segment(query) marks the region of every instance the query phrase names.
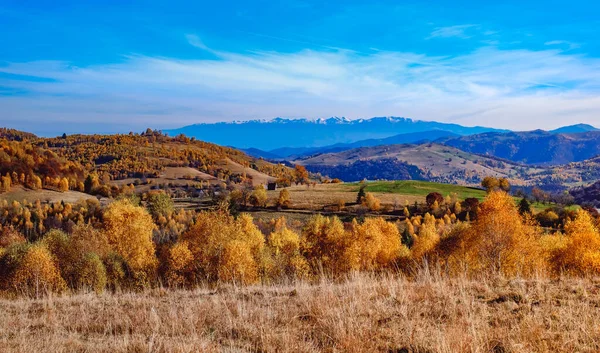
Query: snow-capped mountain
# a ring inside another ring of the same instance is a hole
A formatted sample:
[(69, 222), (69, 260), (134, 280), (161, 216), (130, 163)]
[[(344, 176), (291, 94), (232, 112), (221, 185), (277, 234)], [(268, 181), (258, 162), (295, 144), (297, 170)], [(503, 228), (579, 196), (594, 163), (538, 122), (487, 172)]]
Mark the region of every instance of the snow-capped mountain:
[(398, 134), (417, 133), (426, 133), (433, 130), (440, 130), (459, 135), (469, 135), (487, 132), (504, 131), (485, 127), (467, 127), (456, 124), (422, 121), (399, 117), (378, 117), (352, 120), (342, 117), (330, 117), (332, 118), (310, 119), (303, 118), (295, 119), (276, 118), (271, 120), (256, 120), (197, 124), (164, 131), (173, 136), (182, 133), (190, 137), (194, 137), (206, 141), (239, 148), (248, 148), (252, 147), (264, 150), (271, 150), (283, 147), (315, 147), (326, 146), (341, 143), (350, 143), (361, 140), (372, 139), (384, 139)]

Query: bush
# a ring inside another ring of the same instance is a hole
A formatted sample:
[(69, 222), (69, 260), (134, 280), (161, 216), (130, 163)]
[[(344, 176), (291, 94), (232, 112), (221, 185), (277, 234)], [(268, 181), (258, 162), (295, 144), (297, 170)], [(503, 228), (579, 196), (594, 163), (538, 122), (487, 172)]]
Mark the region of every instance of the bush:
[(291, 278), (300, 278), (307, 277), (309, 273), (308, 264), (305, 259), (300, 253), (300, 239), (299, 235), (287, 227), (285, 218), (282, 217), (275, 222), (274, 231), (269, 235), (267, 243), (273, 263), (272, 261), (269, 271), (270, 278), (277, 278), (284, 277)]
[(347, 272), (351, 267), (345, 258), (345, 254), (350, 244), (351, 239), (345, 234), (343, 223), (336, 217), (325, 217), (321, 215), (312, 216), (302, 230), (301, 252), (305, 257), (315, 272), (319, 272), (321, 268), (329, 274), (336, 275)]
[[(264, 237), (254, 224), (251, 216), (246, 214), (240, 216), (237, 220), (227, 213), (222, 211), (201, 212), (198, 216), (195, 224), (186, 232), (182, 235), (181, 240), (186, 241), (193, 256), (191, 276), (194, 282), (206, 281), (210, 282), (220, 280), (224, 281), (237, 280), (246, 283), (257, 280), (258, 276), (253, 274), (262, 266), (264, 243)], [(242, 264), (236, 266), (232, 263), (235, 254), (241, 256)], [(245, 270), (239, 266), (248, 266)]]
[(64, 279), (60, 276), (60, 272), (56, 262), (49, 250), (43, 244), (18, 244), (8, 248), (7, 253), (2, 257), (6, 262), (1, 265), (8, 271), (7, 276), (7, 286), (17, 292), (30, 296), (38, 297), (53, 292), (62, 292), (67, 288)]
[(581, 210), (577, 214), (575, 220), (567, 222), (565, 226), (565, 240), (563, 244), (559, 244), (554, 250), (552, 254), (552, 261), (554, 272), (558, 274), (565, 272), (572, 275), (596, 275), (600, 274), (600, 234), (592, 218), (588, 212)]
[(80, 289), (90, 289), (98, 293), (103, 292), (107, 284), (107, 275), (105, 267), (98, 255), (94, 253), (88, 253), (83, 255), (77, 266), (78, 270), (76, 277), (76, 286)]
[(175, 244), (170, 248), (168, 254), (166, 279), (171, 286), (181, 286), (186, 284), (189, 279), (191, 271), (191, 265), (194, 258), (192, 253), (189, 249), (188, 243), (184, 241)]
[(104, 267), (105, 267), (107, 282), (107, 288), (114, 292), (120, 289), (128, 287), (129, 283), (128, 282), (129, 276), (130, 278), (131, 271), (125, 259), (120, 255), (114, 252), (110, 252), (103, 260)]
[(381, 208), (380, 200), (375, 197), (372, 193), (366, 193), (366, 195), (364, 199), (364, 202), (367, 208), (372, 211), (379, 211)]

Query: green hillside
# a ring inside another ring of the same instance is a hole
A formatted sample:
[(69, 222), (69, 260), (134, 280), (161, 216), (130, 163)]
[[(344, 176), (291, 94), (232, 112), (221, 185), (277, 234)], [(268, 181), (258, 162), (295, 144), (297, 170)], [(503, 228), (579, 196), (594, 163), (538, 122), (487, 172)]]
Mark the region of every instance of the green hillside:
[[(486, 192), (480, 189), (450, 184), (445, 184), (421, 181), (406, 180), (404, 181), (379, 181), (367, 182), (366, 192), (387, 193), (416, 196), (423, 196), (423, 197), (432, 192), (437, 192), (445, 196), (455, 193), (457, 194), (459, 199), (476, 198), (482, 200), (486, 197)], [(352, 187), (357, 193), (360, 186), (359, 183), (349, 183), (348, 185)]]

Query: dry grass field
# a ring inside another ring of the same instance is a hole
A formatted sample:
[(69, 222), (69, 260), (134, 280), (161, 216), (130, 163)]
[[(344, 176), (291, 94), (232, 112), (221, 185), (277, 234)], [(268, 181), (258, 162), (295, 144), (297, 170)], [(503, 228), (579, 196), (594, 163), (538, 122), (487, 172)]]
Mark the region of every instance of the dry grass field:
[(600, 282), (591, 279), (537, 280), (508, 280), (493, 278), (479, 280), (443, 279), (438, 276), (423, 275), (409, 281), (403, 278), (360, 275), (339, 283), (325, 281), (315, 284), (301, 283), (244, 287), (222, 286), (215, 289), (173, 290), (154, 289), (136, 293), (94, 295), (88, 294), (38, 299), (0, 300), (0, 352), (13, 352), (420, 352), (599, 352), (600, 345)]
[[(423, 203), (427, 194), (434, 191), (440, 192), (444, 197), (456, 192), (460, 200), (470, 197), (477, 197), (481, 199), (485, 198), (485, 192), (481, 190), (476, 190), (459, 185), (441, 184), (417, 181), (383, 181), (381, 182), (368, 182), (365, 191), (371, 192), (381, 201), (382, 205), (402, 207), (406, 204)], [(290, 198), (294, 209), (320, 210), (324, 207), (337, 205), (340, 200), (347, 205), (355, 203), (359, 187), (359, 183), (341, 183), (337, 184), (317, 184), (313, 186), (301, 185), (295, 185), (287, 188), (290, 193)], [(269, 198), (276, 199), (280, 191), (268, 191)]]
[(89, 199), (94, 199), (97, 197), (85, 193), (74, 191), (69, 191), (61, 192), (47, 189), (35, 190), (28, 189), (21, 186), (13, 186), (10, 192), (3, 193), (0, 197), (0, 199), (10, 202), (15, 201), (22, 202), (26, 200), (29, 202), (34, 202), (39, 199), (41, 202), (58, 203), (62, 201), (70, 203), (76, 203), (79, 201)]

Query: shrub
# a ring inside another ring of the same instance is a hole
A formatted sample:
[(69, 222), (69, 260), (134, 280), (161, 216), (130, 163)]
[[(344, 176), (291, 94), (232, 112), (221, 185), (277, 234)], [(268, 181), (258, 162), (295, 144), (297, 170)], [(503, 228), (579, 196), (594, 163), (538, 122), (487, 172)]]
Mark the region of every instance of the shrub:
[[(246, 283), (258, 279), (254, 274), (262, 264), (264, 243), (264, 237), (254, 224), (251, 215), (241, 215), (237, 220), (227, 213), (222, 211), (213, 212), (201, 212), (198, 216), (195, 224), (186, 232), (182, 235), (181, 240), (186, 241), (193, 256), (191, 275), (195, 281), (240, 280)], [(249, 266), (245, 270), (231, 263), (235, 254), (242, 256), (243, 266)], [(219, 269), (224, 265), (227, 269)], [(245, 257), (248, 252), (250, 258)], [(231, 241), (236, 243), (230, 245)], [(224, 255), (228, 258), (223, 259)]]
[(187, 242), (183, 241), (175, 244), (169, 249), (168, 260), (166, 277), (169, 284), (177, 286), (185, 285), (188, 281), (191, 270), (191, 264), (194, 258), (192, 253), (189, 249)]
[(131, 271), (125, 259), (119, 254), (114, 252), (110, 252), (103, 260), (104, 267), (105, 267), (107, 282), (107, 287), (113, 292), (126, 287), (129, 285), (128, 280), (130, 276)]
[(12, 289), (23, 294), (37, 297), (52, 292), (63, 292), (66, 288), (66, 284), (61, 276), (56, 262), (49, 250), (43, 244), (34, 244), (30, 245), (18, 244), (18, 245), (10, 247), (4, 257), (8, 260), (7, 268), (11, 269), (7, 282)]
[(367, 208), (372, 211), (378, 211), (381, 209), (381, 205), (380, 200), (375, 197), (372, 193), (366, 193), (366, 195), (364, 199), (364, 202)]
[(98, 255), (94, 253), (88, 253), (83, 255), (77, 266), (78, 271), (76, 275), (76, 286), (80, 289), (90, 289), (98, 293), (103, 292), (107, 284), (107, 275), (105, 267)]
[(300, 278), (308, 276), (309, 268), (305, 258), (300, 255), (300, 239), (299, 235), (287, 227), (285, 218), (282, 217), (275, 222), (274, 231), (269, 235), (267, 243), (270, 253), (273, 262), (270, 267), (269, 273), (272, 278), (278, 278), (284, 276), (290, 278)]
[(307, 222), (302, 231), (301, 252), (315, 271), (319, 271), (321, 268), (330, 274), (336, 275), (347, 272), (350, 268), (350, 264), (346, 261), (344, 257), (351, 240), (346, 234), (342, 222), (336, 217), (325, 217), (321, 215), (315, 215)]
[(553, 268), (556, 273), (565, 272), (574, 275), (584, 275), (591, 274), (596, 275), (600, 274), (600, 234), (592, 218), (588, 212), (580, 210), (574, 220), (568, 222), (565, 226), (565, 239), (564, 243), (557, 246), (553, 252), (552, 257)]

